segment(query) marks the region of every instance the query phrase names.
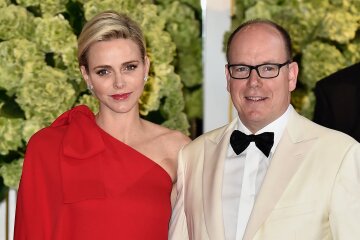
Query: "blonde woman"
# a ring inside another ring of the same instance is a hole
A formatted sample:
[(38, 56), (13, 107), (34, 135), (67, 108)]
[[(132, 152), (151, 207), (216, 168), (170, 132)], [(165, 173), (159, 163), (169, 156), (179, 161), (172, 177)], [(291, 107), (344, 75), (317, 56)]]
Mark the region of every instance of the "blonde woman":
[(99, 111), (95, 116), (84, 104), (62, 114), (52, 125), (37, 132), (31, 139), (28, 144), (18, 196), (15, 229), (15, 240), (97, 239), (145, 239), (164, 240), (168, 239), (168, 227), (171, 211), (170, 195), (173, 183), (176, 179), (177, 155), (179, 149), (191, 140), (180, 132), (162, 127), (140, 118), (138, 102), (143, 90), (148, 74), (150, 62), (146, 54), (145, 42), (138, 24), (126, 16), (112, 11), (107, 11), (97, 15), (85, 25), (78, 39), (78, 59), (82, 75), (89, 89), (99, 101)]

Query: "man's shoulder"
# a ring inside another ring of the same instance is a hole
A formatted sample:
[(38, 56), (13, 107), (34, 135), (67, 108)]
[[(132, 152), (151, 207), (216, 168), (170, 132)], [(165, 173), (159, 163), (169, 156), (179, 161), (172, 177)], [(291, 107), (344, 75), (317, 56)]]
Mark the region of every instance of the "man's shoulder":
[(214, 129), (204, 133), (197, 137), (191, 142), (184, 147), (186, 148), (190, 148), (197, 147), (203, 145), (205, 141), (209, 141), (218, 142), (225, 133), (226, 131), (229, 127), (231, 123), (230, 123), (228, 124), (227, 124), (218, 128)]
[(196, 138), (193, 142), (196, 141), (204, 141), (206, 139), (213, 139), (218, 137), (222, 135), (226, 130), (229, 127), (230, 123), (225, 125), (209, 131), (204, 133)]
[(313, 121), (299, 114), (294, 114), (290, 121), (288, 125), (288, 130), (291, 136), (295, 138), (306, 139), (320, 138), (327, 142), (328, 141), (336, 143), (336, 142), (349, 142), (349, 143), (357, 141), (350, 136), (340, 131), (328, 128), (316, 123)]
[(335, 143), (341, 143), (352, 144), (356, 142), (356, 140), (352, 137), (347, 134), (340, 131), (329, 128), (318, 124), (304, 117), (303, 118), (305, 123), (309, 130), (310, 131), (327, 141), (329, 141)]

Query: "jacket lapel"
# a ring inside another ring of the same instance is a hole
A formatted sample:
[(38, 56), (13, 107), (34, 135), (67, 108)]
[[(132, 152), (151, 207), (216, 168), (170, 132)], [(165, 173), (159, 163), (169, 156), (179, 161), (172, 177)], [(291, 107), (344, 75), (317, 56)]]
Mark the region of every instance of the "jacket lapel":
[(222, 207), (222, 184), (224, 168), (224, 162), (229, 144), (230, 136), (235, 127), (237, 122), (237, 117), (230, 124), (211, 133), (208, 136), (205, 140), (205, 149), (203, 171), (203, 199), (205, 222), (210, 239), (217, 240), (221, 240), (225, 239), (223, 222)]
[(255, 203), (244, 236), (243, 240), (253, 239), (256, 233), (268, 217), (283, 194), (289, 183), (303, 161), (309, 147), (313, 142), (308, 140), (316, 138), (312, 133), (308, 134), (304, 125), (304, 120), (294, 110), (289, 119), (288, 124), (278, 145), (270, 165)]

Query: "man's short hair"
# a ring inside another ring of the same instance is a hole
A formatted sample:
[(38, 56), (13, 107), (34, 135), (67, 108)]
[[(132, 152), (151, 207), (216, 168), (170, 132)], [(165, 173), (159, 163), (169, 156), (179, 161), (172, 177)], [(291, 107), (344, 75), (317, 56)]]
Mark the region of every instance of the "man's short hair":
[(258, 24), (265, 24), (270, 26), (276, 29), (281, 35), (284, 41), (285, 45), (285, 49), (287, 56), (289, 60), (292, 58), (292, 44), (290, 35), (287, 30), (278, 24), (270, 20), (266, 19), (262, 19), (258, 18), (260, 19), (255, 19), (247, 21), (243, 23), (235, 29), (229, 37), (227, 43), (226, 56), (228, 63), (229, 61), (229, 56), (230, 46), (235, 35), (244, 28), (251, 25)]

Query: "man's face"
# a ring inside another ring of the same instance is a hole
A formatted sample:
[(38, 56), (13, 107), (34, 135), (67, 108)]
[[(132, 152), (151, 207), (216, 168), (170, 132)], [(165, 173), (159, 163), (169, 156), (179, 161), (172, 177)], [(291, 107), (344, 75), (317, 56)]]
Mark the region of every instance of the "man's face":
[[(294, 62), (280, 68), (279, 76), (269, 79), (264, 79), (258, 76), (257, 72), (253, 69), (248, 79), (233, 79), (230, 75), (227, 67), (225, 68), (227, 81), (227, 90), (230, 92), (233, 103), (238, 112), (240, 118), (247, 128), (254, 133), (280, 117), (286, 110), (290, 102), (290, 94), (296, 87), (298, 68), (297, 64)], [(284, 41), (279, 33), (276, 29), (269, 25), (261, 23), (257, 23), (246, 27), (236, 34), (233, 39), (230, 47), (229, 56), (229, 64), (234, 64), (257, 65), (267, 63), (281, 64), (289, 60), (286, 54)]]

